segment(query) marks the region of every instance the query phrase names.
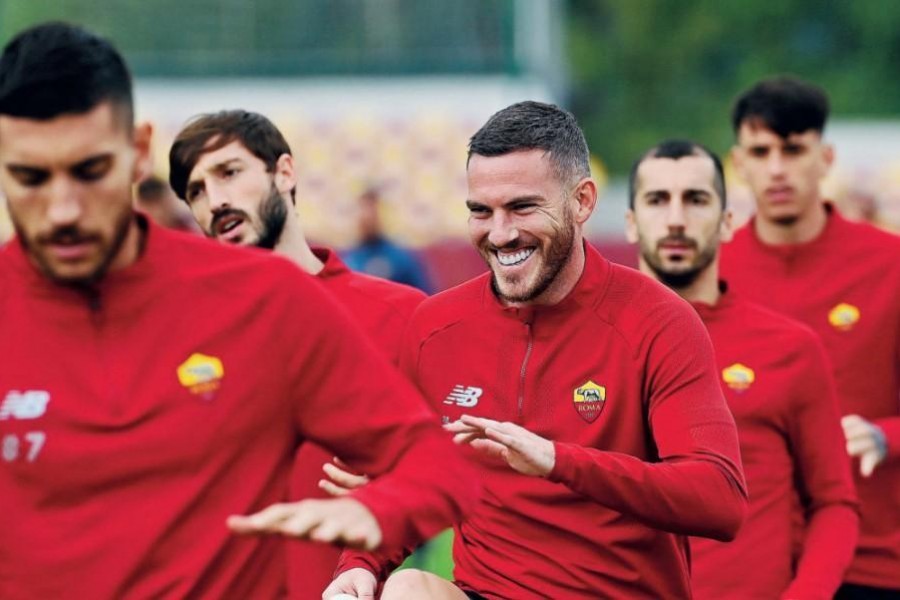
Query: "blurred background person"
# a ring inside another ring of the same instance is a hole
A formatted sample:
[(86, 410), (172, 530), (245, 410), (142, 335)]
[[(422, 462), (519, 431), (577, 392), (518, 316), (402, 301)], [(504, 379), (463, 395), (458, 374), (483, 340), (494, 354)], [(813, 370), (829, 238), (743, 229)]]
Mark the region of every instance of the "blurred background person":
[(377, 188), (368, 188), (359, 196), (357, 219), (359, 243), (342, 253), (342, 258), (352, 270), (361, 272), (418, 288), (427, 294), (434, 292), (426, 267), (417, 253), (390, 240), (383, 230), (380, 212), (381, 199)]
[(184, 203), (179, 200), (167, 182), (154, 175), (152, 175), (138, 183), (135, 199), (135, 208), (145, 213), (158, 224), (167, 228), (197, 233), (201, 231)]

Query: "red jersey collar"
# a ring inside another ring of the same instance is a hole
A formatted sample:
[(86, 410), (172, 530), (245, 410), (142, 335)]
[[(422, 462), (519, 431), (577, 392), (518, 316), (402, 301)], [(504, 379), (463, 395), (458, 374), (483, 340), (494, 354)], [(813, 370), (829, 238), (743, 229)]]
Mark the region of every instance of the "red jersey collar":
[(733, 292), (729, 291), (728, 286), (726, 281), (720, 279), (718, 283), (720, 294), (718, 299), (715, 304), (711, 304), (699, 301), (690, 303), (693, 307), (705, 323), (720, 317), (735, 305), (735, 297)]
[(836, 207), (830, 201), (824, 201), (823, 205), (827, 218), (825, 227), (816, 238), (804, 243), (788, 244), (768, 244), (760, 240), (756, 231), (756, 215), (753, 216), (747, 226), (750, 240), (753, 246), (762, 251), (781, 258), (788, 259), (817, 252), (821, 247), (829, 245), (837, 234), (847, 222), (840, 214)]
[(585, 254), (585, 262), (583, 271), (577, 283), (565, 298), (553, 305), (532, 305), (520, 307), (510, 307), (503, 304), (493, 291), (491, 273), (485, 274), (483, 301), (485, 307), (504, 316), (526, 322), (531, 322), (537, 314), (551, 312), (555, 314), (578, 310), (583, 307), (596, 305), (602, 298), (605, 292), (610, 270), (609, 261), (605, 258), (592, 246), (583, 240), (583, 246)]
[(331, 249), (325, 247), (315, 246), (311, 246), (312, 253), (323, 263), (323, 268), (316, 276), (323, 279), (327, 279), (346, 274), (350, 272), (349, 268), (345, 264), (339, 257), (337, 253)]

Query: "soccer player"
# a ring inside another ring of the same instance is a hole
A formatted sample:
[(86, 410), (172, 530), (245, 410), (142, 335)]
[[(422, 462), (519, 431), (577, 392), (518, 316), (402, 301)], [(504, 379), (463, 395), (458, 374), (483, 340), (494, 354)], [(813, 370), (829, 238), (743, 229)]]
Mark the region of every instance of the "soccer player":
[(900, 239), (868, 225), (848, 222), (820, 194), (819, 185), (833, 159), (833, 149), (822, 139), (829, 103), (822, 89), (794, 78), (781, 77), (760, 82), (737, 99), (731, 120), (738, 140), (732, 152), (735, 164), (755, 195), (757, 210), (755, 218), (735, 233), (733, 242), (722, 247), (722, 274), (738, 294), (805, 323), (820, 335), (833, 366), (842, 412), (847, 452), (858, 460), (856, 483), (861, 505), (861, 528), (857, 552), (839, 598), (873, 597), (879, 591), (900, 596), (900, 401)]
[[(15, 36), (0, 55), (0, 179), (18, 237), (0, 251), (0, 454), (0, 596), (4, 598), (274, 598), (284, 591), (284, 545), (279, 534), (364, 547), (402, 547), (437, 532), (459, 516), (478, 494), (478, 484), (425, 403), (363, 336), (316, 282), (285, 260), (160, 228), (132, 212), (132, 187), (148, 169), (149, 127), (134, 125), (131, 81), (125, 62), (110, 43), (84, 30), (65, 24), (43, 24)], [(296, 446), (306, 437), (341, 455), (355, 469), (383, 477), (346, 498), (285, 503), (288, 475)]]
[[(207, 235), (226, 243), (267, 248), (295, 262), (300, 268), (318, 277), (339, 304), (343, 305), (391, 362), (398, 363), (401, 334), (413, 310), (426, 295), (411, 287), (350, 271), (332, 250), (320, 247), (310, 247), (305, 238), (299, 217), (294, 209), (296, 176), (291, 149), (279, 130), (264, 115), (240, 110), (231, 110), (197, 116), (178, 134), (170, 151), (170, 182), (179, 197), (187, 201), (192, 213)], [(288, 571), (291, 596), (297, 598), (318, 598), (332, 579), (340, 553), (338, 547), (300, 541), (288, 544)], [(298, 453), (291, 484), (293, 498), (327, 497), (317, 484), (322, 478), (322, 464), (330, 462), (332, 454), (315, 444), (305, 443)]]
[[(687, 598), (691, 594), (685, 535), (732, 539), (744, 518), (746, 496), (734, 423), (718, 385), (710, 341), (697, 315), (671, 291), (632, 270), (611, 264), (583, 240), (583, 227), (597, 201), (597, 187), (590, 175), (586, 142), (573, 116), (555, 106), (527, 101), (500, 110), (471, 138), (467, 165), (470, 238), (490, 268), (491, 272), (424, 301), (413, 316), (400, 363), (437, 409), (458, 443), (467, 447), (486, 487), (483, 501), (455, 531), (455, 584), (418, 570), (401, 570), (386, 581), (382, 598), (516, 598)], [(401, 557), (351, 553), (342, 557), (340, 573), (323, 597), (349, 592), (365, 598)]]
[[(835, 386), (822, 345), (813, 331), (778, 314), (740, 299), (718, 277), (719, 244), (731, 236), (721, 161), (701, 145), (688, 141), (672, 140), (652, 148), (635, 163), (630, 180), (630, 207), (625, 221), (628, 240), (639, 245), (641, 271), (662, 282), (692, 304), (706, 325), (713, 343), (721, 386), (737, 423), (750, 502), (747, 520), (734, 541), (726, 544), (696, 537), (691, 540), (693, 598), (832, 598), (853, 555), (858, 531), (858, 519), (849, 459), (845, 453)], [(793, 569), (792, 510), (797, 499), (803, 503), (807, 520), (802, 551)]]

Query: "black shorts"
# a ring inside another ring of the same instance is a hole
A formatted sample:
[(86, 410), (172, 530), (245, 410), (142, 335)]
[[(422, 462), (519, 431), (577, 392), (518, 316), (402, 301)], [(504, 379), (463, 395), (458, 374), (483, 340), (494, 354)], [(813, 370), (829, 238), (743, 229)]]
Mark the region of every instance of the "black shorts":
[(900, 600), (900, 590), (880, 588), (851, 584), (843, 584), (835, 596), (835, 600)]
[(479, 594), (475, 592), (467, 591), (463, 591), (470, 600), (486, 600), (484, 597)]

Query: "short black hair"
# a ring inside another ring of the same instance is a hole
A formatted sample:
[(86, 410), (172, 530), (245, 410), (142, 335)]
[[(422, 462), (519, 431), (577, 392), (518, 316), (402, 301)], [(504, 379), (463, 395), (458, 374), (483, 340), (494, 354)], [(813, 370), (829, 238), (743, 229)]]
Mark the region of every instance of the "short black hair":
[[(267, 171), (274, 172), (278, 160), (283, 154), (292, 155), (290, 147), (281, 132), (267, 117), (258, 113), (237, 109), (197, 115), (191, 119), (177, 135), (169, 154), (170, 171), (169, 178), (170, 185), (180, 199), (186, 199), (187, 184), (190, 174), (203, 154), (219, 149), (235, 141), (240, 142), (250, 152), (265, 163)], [(291, 189), (291, 195), (294, 200), (295, 189)]]
[(49, 22), (32, 27), (20, 33), (6, 45), (0, 58), (0, 114), (38, 120), (48, 120), (62, 115), (87, 113), (103, 102), (110, 102), (131, 132), (134, 118), (131, 76), (122, 56), (109, 41), (75, 25), (59, 22)]
[(764, 126), (783, 138), (795, 133), (801, 133), (812, 130), (822, 134), (829, 114), (829, 102), (826, 92), (820, 87), (792, 76), (784, 75), (760, 81), (736, 99), (732, 112), (732, 123), (733, 129), (736, 135), (744, 123)]
[(691, 156), (707, 156), (712, 160), (715, 172), (713, 186), (719, 196), (723, 210), (726, 205), (726, 191), (723, 166), (719, 157), (703, 145), (690, 140), (678, 139), (673, 139), (661, 142), (644, 153), (632, 166), (629, 178), (629, 208), (633, 210), (635, 205), (635, 197), (637, 189), (637, 176), (640, 165), (646, 160), (652, 158), (662, 158), (676, 160)]
[(590, 175), (590, 163), (588, 147), (582, 131), (573, 115), (555, 105), (532, 101), (526, 101), (514, 104), (495, 113), (470, 139), (467, 163), (473, 155), (489, 157), (498, 156), (518, 151), (537, 149), (543, 150), (550, 159), (556, 175), (562, 184), (571, 184)]

